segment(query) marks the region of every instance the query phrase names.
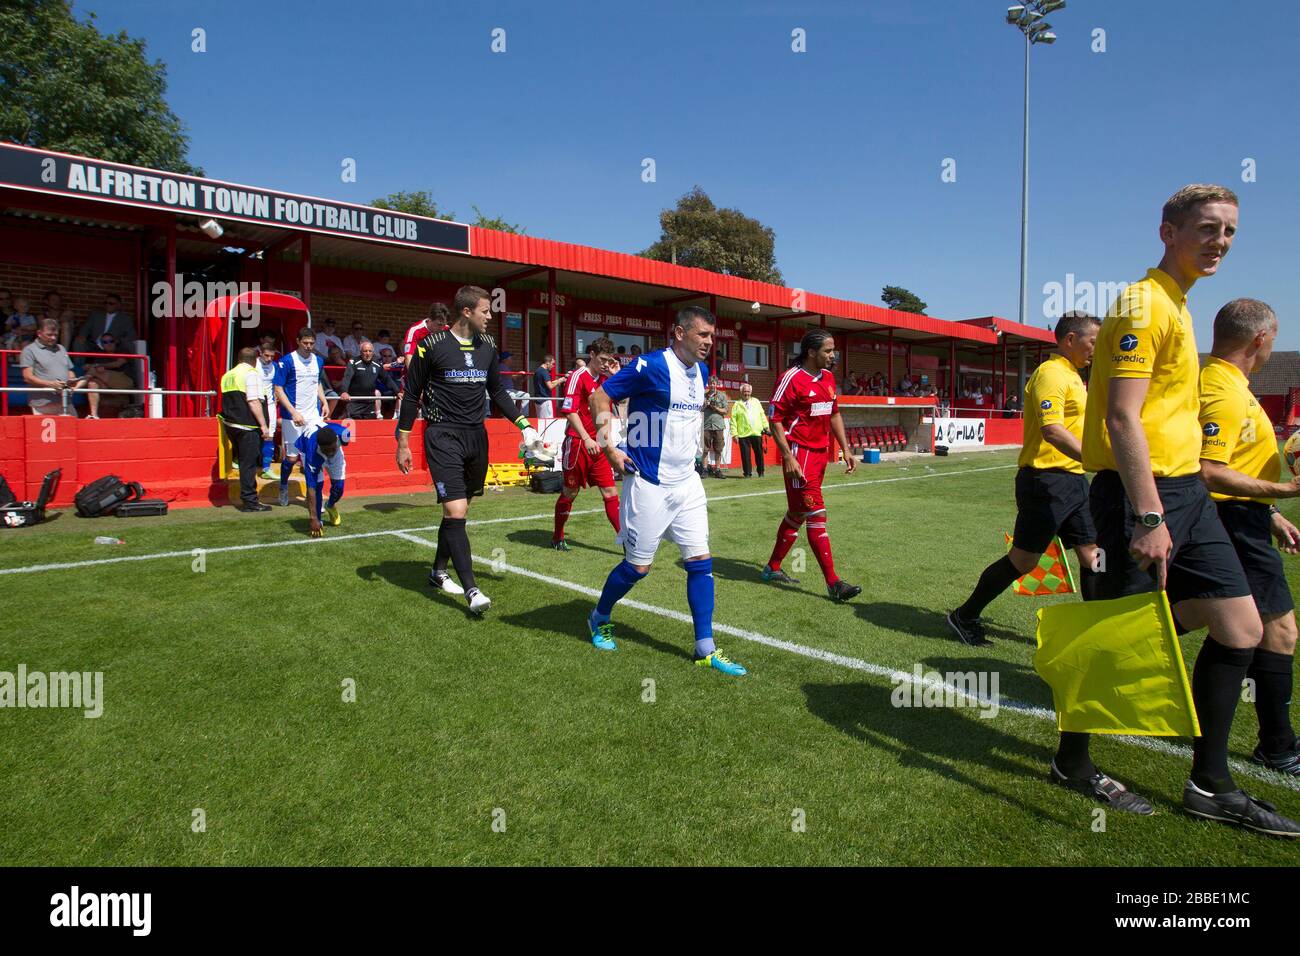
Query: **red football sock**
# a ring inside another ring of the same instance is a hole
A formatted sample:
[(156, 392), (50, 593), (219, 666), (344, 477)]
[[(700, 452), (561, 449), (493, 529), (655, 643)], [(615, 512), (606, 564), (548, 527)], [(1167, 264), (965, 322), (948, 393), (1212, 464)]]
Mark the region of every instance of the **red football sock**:
[(621, 531), (620, 521), (619, 500), (619, 496), (615, 495), (610, 497), (604, 498), (604, 507), (607, 518), (617, 533)]
[(820, 566), (828, 586), (836, 583), (839, 579), (834, 566), (830, 542), (826, 529), (826, 516), (824, 512), (807, 519), (807, 535), (809, 543)]
[(788, 512), (779, 525), (774, 549), (767, 565), (774, 571), (779, 570), (782, 561), (797, 539), (799, 526), (802, 522), (802, 516), (794, 522)]
[(564, 527), (572, 508), (574, 500), (562, 494), (557, 497), (554, 515), (554, 526), (553, 541), (561, 541), (564, 537)]

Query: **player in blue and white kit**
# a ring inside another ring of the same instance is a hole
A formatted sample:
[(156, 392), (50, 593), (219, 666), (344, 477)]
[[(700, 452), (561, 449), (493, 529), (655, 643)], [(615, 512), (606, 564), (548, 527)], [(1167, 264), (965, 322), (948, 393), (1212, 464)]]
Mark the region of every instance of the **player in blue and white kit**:
[(323, 360), (314, 351), (315, 333), (307, 327), (300, 330), (297, 336), (297, 349), (281, 358), (277, 364), (274, 385), (276, 403), (283, 413), (280, 424), (283, 441), (283, 455), (281, 464), (279, 505), (288, 505), (288, 481), (294, 464), (300, 457), (295, 443), (309, 425), (318, 426), (324, 423), (328, 412), (328, 402), (323, 384)]
[(269, 480), (274, 477), (270, 470), (274, 449), (274, 435), (277, 425), (277, 411), (279, 407), (274, 388), (277, 369), (276, 350), (273, 336), (265, 335), (261, 341), (256, 368), (261, 379), (268, 416), (267, 424), (272, 437), (263, 441), (261, 456), (262, 477)]
[(338, 526), (342, 521), (336, 506), (345, 491), (346, 465), (342, 446), (350, 441), (350, 432), (340, 424), (330, 423), (308, 425), (295, 442), (295, 449), (300, 454), (305, 478), (311, 537), (322, 537), (322, 513), (324, 478), (327, 473), (330, 479), (329, 497), (323, 508), (324, 516), (332, 526)]
[(708, 310), (693, 306), (680, 309), (671, 330), (669, 348), (637, 357), (603, 384), (591, 397), (591, 411), (603, 437), (608, 435), (612, 404), (629, 399), (625, 447), (603, 442), (611, 466), (625, 477), (621, 499), (619, 540), (624, 549), (624, 559), (610, 574), (588, 624), (593, 645), (602, 650), (616, 650), (610, 617), (614, 606), (648, 573), (661, 539), (667, 538), (678, 544), (687, 574), (687, 596), (695, 629), (695, 664), (735, 676), (747, 674), (745, 668), (718, 653), (713, 638), (714, 581), (708, 543), (707, 501), (695, 464), (706, 386), (703, 363), (712, 349), (715, 318)]

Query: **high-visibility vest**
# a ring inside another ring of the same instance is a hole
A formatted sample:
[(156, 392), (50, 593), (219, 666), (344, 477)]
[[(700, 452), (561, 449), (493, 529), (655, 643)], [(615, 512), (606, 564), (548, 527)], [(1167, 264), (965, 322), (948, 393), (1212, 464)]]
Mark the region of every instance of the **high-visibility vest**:
[[(226, 372), (221, 381), (221, 417), (225, 424), (235, 428), (248, 429), (259, 428), (250, 408), (247, 398), (247, 378), (251, 375), (261, 375), (251, 366), (240, 362)], [(265, 417), (265, 399), (261, 400)]]

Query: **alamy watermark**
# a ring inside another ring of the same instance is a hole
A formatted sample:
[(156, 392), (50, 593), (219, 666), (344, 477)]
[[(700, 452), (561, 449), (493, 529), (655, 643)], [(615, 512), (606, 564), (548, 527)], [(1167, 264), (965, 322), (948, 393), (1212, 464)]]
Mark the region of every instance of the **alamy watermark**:
[(25, 663), (19, 663), (16, 672), (0, 671), (0, 708), (67, 708), (83, 710), (87, 719), (99, 718), (103, 712), (103, 672), (56, 672), (28, 671)]
[(202, 282), (195, 280), (186, 281), (184, 273), (177, 273), (172, 282), (161, 280), (151, 286), (151, 315), (156, 318), (198, 318), (204, 315), (209, 302), (221, 297), (229, 297), (235, 300), (231, 317), (238, 319), (243, 328), (254, 328), (260, 326), (260, 309), (253, 295), (261, 290), (260, 282)]
[(891, 694), (891, 704), (897, 708), (977, 708), (982, 719), (995, 718), (1000, 708), (999, 672), (972, 671), (940, 673), (936, 671), (924, 672), (921, 664), (917, 663), (910, 674), (896, 673), (891, 679), (895, 686)]

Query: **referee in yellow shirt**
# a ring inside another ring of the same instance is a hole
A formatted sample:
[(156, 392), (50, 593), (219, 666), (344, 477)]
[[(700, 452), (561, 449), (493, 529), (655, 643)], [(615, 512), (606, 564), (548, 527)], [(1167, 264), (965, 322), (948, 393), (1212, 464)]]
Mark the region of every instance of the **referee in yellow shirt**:
[[(1300, 826), (1236, 787), (1227, 762), (1228, 738), (1241, 687), (1264, 631), (1244, 570), (1200, 475), (1199, 362), (1186, 295), (1197, 279), (1215, 275), (1237, 232), (1238, 202), (1234, 193), (1222, 186), (1192, 185), (1179, 190), (1163, 206), (1159, 233), (1165, 249), (1159, 266), (1121, 293), (1101, 327), (1090, 380), (1083, 436), (1083, 467), (1096, 473), (1090, 488), (1090, 505), (1104, 559), (1090, 599), (1110, 599), (1157, 589), (1165, 590), (1182, 630), (1209, 629), (1191, 675), (1192, 694), (1203, 736), (1194, 739), (1191, 775), (1183, 790), (1183, 808), (1189, 814), (1279, 836), (1300, 836)], [(1051, 768), (1052, 780), (1129, 813), (1152, 814), (1151, 804), (1098, 770), (1090, 758), (1088, 734), (1064, 732)]]
[(1246, 675), (1253, 680), (1260, 739), (1251, 760), (1283, 773), (1300, 776), (1300, 747), (1289, 717), (1297, 629), (1293, 602), (1281, 558), (1271, 539), (1289, 554), (1300, 552), (1300, 533), (1273, 505), (1274, 498), (1300, 496), (1300, 480), (1280, 483), (1281, 460), (1271, 420), (1250, 391), (1248, 375), (1262, 368), (1270, 357), (1278, 329), (1277, 317), (1267, 304), (1253, 299), (1236, 299), (1224, 306), (1215, 317), (1213, 350), (1200, 373), (1201, 472), (1248, 579), (1255, 604), (1263, 623), (1263, 638)]
[(962, 643), (972, 646), (989, 645), (979, 618), (986, 606), (1038, 563), (1041, 556), (1059, 532), (1064, 546), (1074, 547), (1080, 560), (1081, 588), (1086, 593), (1093, 585), (1096, 554), (1096, 533), (1089, 509), (1089, 487), (1080, 458), (1086, 393), (1079, 370), (1091, 364), (1101, 320), (1082, 312), (1070, 312), (1061, 317), (1055, 328), (1057, 351), (1034, 371), (1025, 385), (1023, 439), (1015, 485), (1017, 514), (1011, 551), (985, 568), (967, 601), (948, 615), (947, 621)]

